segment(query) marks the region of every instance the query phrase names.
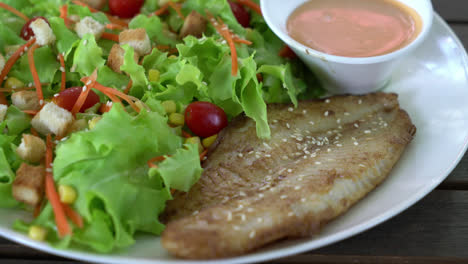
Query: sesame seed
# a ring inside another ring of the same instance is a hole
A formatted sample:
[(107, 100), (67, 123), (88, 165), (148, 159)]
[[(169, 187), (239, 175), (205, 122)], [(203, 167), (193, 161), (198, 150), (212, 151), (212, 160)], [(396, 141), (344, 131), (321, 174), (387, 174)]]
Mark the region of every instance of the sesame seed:
[(286, 123), (286, 127), (289, 129), (290, 128), (290, 124), (288, 123)]
[(247, 208), (247, 212), (252, 213), (250, 212), (254, 212), (254, 209), (252, 208)]
[(371, 132), (371, 130), (365, 130), (364, 133), (366, 134), (370, 134)]
[(289, 212), (288, 215), (290, 217), (291, 217), (295, 214), (293, 212)]
[(270, 158), (272, 156), (269, 154), (265, 154), (265, 157)]
[(53, 172), (52, 168), (46, 168), (46, 172), (51, 173)]
[(326, 118), (329, 114), (329, 111), (325, 111), (324, 115)]
[(255, 236), (256, 232), (255, 231), (251, 231), (249, 235), (249, 238), (253, 239)]
[(238, 226), (233, 226), (233, 229), (236, 230), (240, 230), (240, 227)]
[(315, 162), (316, 165), (320, 165), (322, 163), (318, 161)]
[(58, 97), (60, 95), (58, 94), (54, 94), (54, 97)]
[(283, 142), (287, 142), (287, 139), (283, 138), (285, 139), (282, 139)]
[(289, 107), (288, 110), (289, 112), (293, 112), (295, 110), (291, 107)]
[(286, 199), (287, 197), (287, 195), (282, 195), (281, 194), (280, 199)]
[(281, 157), (283, 158), (281, 159), (286, 160), (290, 158), (286, 155), (285, 155)]
[(259, 196), (259, 198), (263, 198), (264, 196), (265, 195), (261, 193), (257, 196)]
[(238, 156), (240, 158), (244, 157), (243, 156), (243, 154), (242, 153), (238, 153), (237, 157)]
[(337, 147), (342, 147), (342, 144), (336, 144)]
[(292, 169), (287, 169), (287, 172), (291, 173), (292, 171)]
[(65, 68), (62, 66), (61, 65), (60, 70), (62, 73), (65, 72)]
[(44, 103), (43, 99), (42, 101), (41, 99), (39, 102), (40, 105), (43, 105)]
[(227, 217), (227, 221), (231, 221), (232, 219), (232, 212), (229, 211)]
[(149, 90), (153, 89), (152, 88), (151, 84), (148, 84), (147, 89)]
[(307, 114), (307, 110), (303, 110), (302, 112), (303, 114)]
[(367, 167), (363, 164), (359, 164), (360, 167)]
[(273, 119), (273, 123), (278, 123), (278, 120), (275, 119), (274, 121)]
[(200, 212), (197, 210), (193, 212), (192, 215), (196, 215)]
[(330, 99), (326, 99), (325, 102), (325, 103), (329, 104), (327, 103), (330, 103)]
[(360, 126), (356, 123), (354, 123), (354, 127), (358, 128)]
[(272, 149), (270, 145), (269, 145), (265, 142), (263, 142), (263, 144), (266, 148), (271, 150)]
[(301, 202), (306, 202), (306, 198), (301, 198)]
[(362, 105), (362, 100), (360, 98), (358, 101), (359, 106), (361, 103)]
[(83, 85), (82, 92), (86, 92), (87, 88), (86, 84), (84, 87)]
[(246, 218), (245, 214), (241, 214), (240, 217), (241, 217), (241, 221), (245, 221), (246, 219)]
[(263, 222), (263, 220), (260, 216), (258, 219), (257, 217), (257, 222), (259, 223)]
[(240, 196), (246, 196), (245, 192), (241, 191), (239, 193)]
[(354, 142), (355, 147), (356, 146), (360, 144), (358, 142)]
[(349, 112), (345, 112), (344, 114), (345, 116), (349, 116), (351, 114)]
[(88, 40), (86, 38), (83, 42), (83, 45), (86, 46), (88, 42)]
[(309, 122), (310, 125), (314, 125), (315, 123), (312, 121)]
[(298, 190), (302, 187), (299, 186), (295, 186), (294, 190)]

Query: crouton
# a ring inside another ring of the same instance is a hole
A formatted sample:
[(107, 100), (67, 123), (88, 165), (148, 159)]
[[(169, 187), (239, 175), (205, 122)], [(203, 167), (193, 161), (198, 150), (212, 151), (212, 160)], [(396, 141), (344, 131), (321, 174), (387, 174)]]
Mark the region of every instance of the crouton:
[(204, 17), (197, 12), (196, 11), (192, 11), (186, 18), (182, 27), (179, 34), (181, 38), (183, 38), (189, 35), (190, 35), (194, 36), (198, 38), (202, 37), (202, 36), (206, 29), (207, 22)]
[(88, 16), (80, 20), (75, 26), (75, 30), (80, 38), (84, 38), (83, 37), (85, 34), (90, 33), (94, 36), (96, 40), (100, 38), (105, 30), (105, 26), (92, 18)]
[(12, 194), (14, 198), (18, 201), (25, 203), (29, 205), (34, 206), (38, 205), (42, 200), (44, 192), (45, 184), (45, 170), (43, 166), (33, 166), (23, 163), (17, 171), (16, 173), (16, 177), (12, 185)]
[(0, 104), (0, 122), (3, 122), (5, 118), (7, 112), (8, 106), (3, 104)]
[(12, 102), (13, 105), (17, 107), (21, 110), (39, 110), (40, 108), (40, 103), (36, 92), (34, 91), (20, 91), (12, 94), (11, 98)]
[(119, 43), (122, 45), (127, 44), (134, 48), (135, 52), (140, 56), (148, 54), (151, 52), (151, 44), (148, 36), (145, 29), (141, 28), (137, 28), (139, 29), (130, 29), (122, 31), (119, 35)]
[(58, 106), (52, 102), (45, 105), (41, 110), (33, 119), (31, 123), (34, 129), (36, 129), (40, 134), (46, 135), (52, 133), (58, 136), (63, 136), (67, 131), (69, 126), (73, 123), (74, 119), (72, 113)]
[(101, 9), (106, 5), (107, 1), (108, 0), (83, 0), (83, 2), (84, 2), (93, 8), (97, 9)]
[(6, 62), (4, 56), (0, 54), (0, 72), (2, 71), (4, 67)]
[(37, 19), (30, 24), (30, 28), (31, 28), (35, 36), (36, 40), (36, 44), (42, 46), (50, 44), (52, 44), (55, 42), (56, 38), (51, 28), (47, 22), (42, 19)]
[[(117, 44), (114, 44), (109, 54), (107, 64), (112, 70), (118, 73), (122, 73), (121, 69), (119, 68), (123, 65), (124, 61), (125, 50)], [(138, 62), (138, 55), (135, 51), (134, 56), (135, 63), (136, 62)]]
[(41, 161), (45, 155), (46, 151), (46, 145), (43, 139), (39, 138), (39, 137), (27, 134), (23, 134), (22, 138), (21, 143), (16, 150), (16, 152), (20, 158), (28, 162), (32, 163), (36, 163)]

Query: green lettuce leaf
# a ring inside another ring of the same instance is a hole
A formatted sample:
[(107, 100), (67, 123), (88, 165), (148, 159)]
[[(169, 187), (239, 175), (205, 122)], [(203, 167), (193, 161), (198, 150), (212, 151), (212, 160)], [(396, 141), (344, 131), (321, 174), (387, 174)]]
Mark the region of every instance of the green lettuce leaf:
[(123, 45), (122, 47), (125, 51), (124, 62), (120, 69), (125, 72), (129, 75), (132, 81), (132, 87), (130, 91), (130, 94), (136, 97), (141, 98), (148, 85), (148, 80), (145, 74), (145, 68), (137, 63), (134, 59), (134, 50), (131, 46), (127, 45)]
[(66, 27), (64, 22), (63, 19), (57, 17), (53, 17), (49, 19), (48, 19), (51, 27), (56, 37), (56, 43), (57, 49), (59, 53), (64, 53), (65, 55), (65, 59), (67, 58), (75, 44), (79, 39), (79, 37), (73, 32)]
[(8, 134), (11, 135), (18, 135), (22, 132), (30, 127), (31, 119), (31, 117), (27, 114), (23, 112), (15, 106), (13, 105), (12, 105), (8, 107), (6, 117), (6, 126), (8, 129)]
[(76, 45), (77, 46), (73, 57), (73, 67), (75, 67), (75, 71), (79, 73), (84, 76), (90, 76), (95, 69), (102, 67), (105, 63), (105, 61), (102, 57), (102, 50), (97, 44), (93, 35), (87, 32), (83, 37)]
[(166, 25), (162, 22), (158, 16), (151, 16), (139, 15), (134, 17), (129, 24), (129, 29), (143, 28), (145, 29), (150, 39), (154, 41), (160, 45), (174, 45), (178, 42), (176, 36), (169, 32)]
[[(9, 136), (2, 133), (0, 136), (0, 207), (5, 208), (13, 207), (19, 204), (12, 196), (11, 187), (13, 181), (15, 177), (13, 170), (17, 168), (17, 167), (20, 162), (14, 150), (13, 140), (15, 139), (15, 136)], [(4, 131), (7, 122), (3, 122), (0, 126), (0, 130)]]

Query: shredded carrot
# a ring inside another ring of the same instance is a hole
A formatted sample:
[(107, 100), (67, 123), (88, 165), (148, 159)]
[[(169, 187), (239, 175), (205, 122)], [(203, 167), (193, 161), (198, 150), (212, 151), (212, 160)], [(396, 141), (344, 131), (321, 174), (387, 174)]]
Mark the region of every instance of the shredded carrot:
[(221, 36), (226, 40), (230, 48), (231, 52), (232, 69), (231, 73), (233, 77), (237, 75), (238, 67), (238, 60), (237, 53), (231, 32), (229, 30), (222, 20), (219, 17), (217, 22), (212, 15), (209, 16), (211, 16), (210, 20), (213, 25)]
[(35, 207), (33, 213), (33, 217), (36, 218), (38, 217), (42, 209), (42, 200), (44, 199), (41, 199), (41, 203), (40, 201)]
[(35, 42), (35, 38), (31, 38), (27, 43), (23, 45), (17, 50), (16, 50), (8, 60), (5, 65), (0, 75), (0, 85), (2, 84), (5, 79), (5, 78), (18, 59), (21, 57), (26, 50), (28, 48), (34, 44)]
[(29, 18), (24, 14), (13, 7), (6, 4), (2, 2), (0, 2), (0, 7), (12, 13), (25, 20), (25, 21), (29, 21)]
[(185, 138), (189, 138), (193, 136), (187, 132), (183, 130), (182, 131), (182, 136)]
[(111, 24), (106, 24), (106, 26), (104, 26), (108, 29), (113, 30), (123, 30), (126, 28), (123, 26), (118, 24), (110, 23)]
[(60, 12), (60, 18), (62, 18), (63, 19), (66, 26), (69, 27), (73, 22), (72, 20), (68, 18), (68, 5), (64, 4), (66, 5), (61, 6), (59, 10)]
[(103, 32), (101, 37), (104, 39), (113, 40), (111, 41), (119, 42), (119, 35), (111, 33), (105, 32)]
[(57, 192), (55, 188), (55, 184), (51, 170), (51, 166), (53, 159), (53, 145), (50, 134), (48, 134), (46, 144), (46, 168), (45, 189), (46, 195), (48, 199), (51, 204), (53, 209), (58, 232), (60, 237), (63, 237), (67, 235), (71, 235), (72, 233), (71, 227), (67, 221), (64, 209)]
[(33, 110), (23, 110), (21, 111), (27, 114), (35, 116), (39, 111)]
[(236, 36), (233, 36), (233, 41), (236, 43), (250, 45), (252, 44), (252, 42), (244, 39), (242, 39)]
[(183, 20), (185, 19), (185, 18), (181, 10), (181, 4), (179, 3), (175, 3), (171, 1), (169, 1), (168, 4), (171, 8), (175, 10), (179, 17)]
[(164, 156), (158, 156), (156, 157), (155, 157), (147, 161), (148, 166), (151, 168), (157, 168), (159, 167), (155, 164), (153, 163), (158, 162), (160, 162), (166, 159)]
[[(107, 17), (111, 23), (116, 24), (117, 24), (124, 27), (128, 27), (128, 23), (125, 21), (117, 18), (111, 15), (104, 12), (103, 12)], [(88, 8), (91, 12), (95, 13), (98, 12), (102, 12), (99, 10), (95, 9), (91, 7), (85, 3), (78, 0), (73, 0), (72, 2), (77, 5), (83, 6)]]
[(106, 104), (102, 104), (99, 109), (99, 110), (101, 113), (105, 113), (110, 111), (112, 107), (112, 102), (108, 101)]
[(169, 3), (165, 3), (167, 4), (162, 5), (159, 9), (154, 12), (153, 14), (157, 16), (160, 16), (167, 12), (169, 7)]
[(257, 73), (256, 76), (259, 83), (262, 83), (263, 81), (263, 75), (261, 73)]
[(248, 7), (260, 15), (262, 15), (262, 12), (260, 6), (256, 3), (250, 0), (237, 0), (237, 2), (247, 7)]
[(61, 69), (61, 86), (60, 91), (64, 91), (66, 87), (66, 80), (65, 63), (64, 58), (62, 53), (59, 53), (59, 59), (61, 66), (60, 71)]
[(84, 225), (82, 217), (72, 208), (67, 204), (64, 204), (62, 203), (63, 208), (66, 215), (74, 224), (80, 228), (83, 228)]
[(297, 56), (294, 52), (288, 45), (284, 45), (284, 46), (280, 51), (278, 55), (281, 57), (286, 58), (292, 59), (297, 58)]
[(129, 96), (115, 89), (108, 87), (104, 86), (101, 84), (97, 82), (92, 87), (102, 92), (108, 96), (110, 95), (114, 95), (121, 98), (127, 102), (135, 111), (139, 113), (141, 111), (140, 110)]
[(126, 94), (128, 94), (130, 91), (133, 85), (133, 84), (132, 80), (130, 80), (125, 89), (123, 92)]
[(93, 85), (97, 78), (97, 70), (94, 70), (94, 71), (90, 77), (85, 77), (80, 80), (84, 83), (85, 83), (80, 94), (75, 103), (72, 109), (71, 113), (74, 115), (80, 111), (86, 101), (86, 100)]
[(206, 156), (206, 155), (208, 151), (208, 149), (205, 149), (200, 155), (200, 161), (203, 161)]
[(41, 107), (44, 101), (44, 100), (42, 88), (42, 85), (39, 78), (35, 64), (34, 57), (34, 51), (40, 46), (36, 44), (34, 44), (28, 51), (28, 61), (30, 69), (31, 74), (32, 74), (37, 94)]
[(31, 134), (35, 136), (39, 136), (38, 132), (32, 127), (30, 129)]

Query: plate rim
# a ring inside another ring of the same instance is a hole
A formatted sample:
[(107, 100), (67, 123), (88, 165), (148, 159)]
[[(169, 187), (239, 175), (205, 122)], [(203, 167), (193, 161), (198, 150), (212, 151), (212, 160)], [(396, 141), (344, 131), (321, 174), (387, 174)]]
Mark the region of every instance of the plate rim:
[[(313, 238), (298, 244), (290, 245), (280, 249), (266, 252), (256, 252), (246, 255), (237, 257), (212, 260), (191, 260), (169, 259), (168, 260), (143, 258), (139, 259), (121, 256), (103, 255), (96, 253), (68, 250), (57, 249), (46, 243), (33, 241), (23, 234), (0, 226), (0, 237), (46, 253), (66, 258), (83, 261), (105, 263), (126, 263), (137, 262), (140, 264), (149, 264), (170, 263), (174, 264), (183, 263), (223, 263), (227, 264), (261, 262), (282, 258), (321, 248), (340, 241), (350, 238), (375, 227), (393, 218), (417, 203), (435, 189), (440, 183), (446, 179), (459, 163), (468, 149), (468, 133), (464, 139), (463, 145), (457, 156), (441, 175), (436, 181), (432, 181), (424, 188), (415, 193), (403, 202), (395, 205), (379, 215), (369, 219), (362, 223), (352, 227), (324, 237), (320, 246), (313, 246), (314, 240)], [(453, 30), (441, 16), (435, 11), (433, 24), (439, 23), (444, 29), (451, 36), (462, 53), (465, 74), (468, 78), (468, 54), (462, 42)]]

